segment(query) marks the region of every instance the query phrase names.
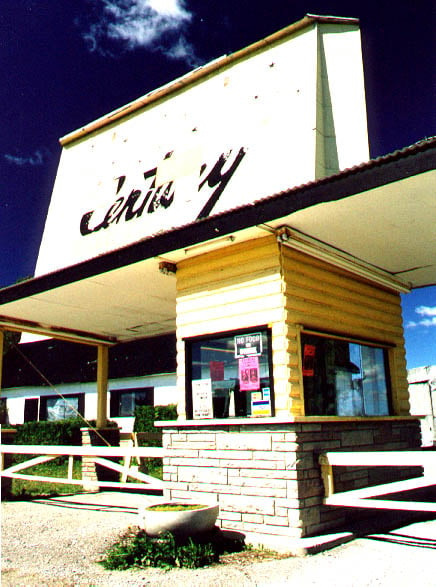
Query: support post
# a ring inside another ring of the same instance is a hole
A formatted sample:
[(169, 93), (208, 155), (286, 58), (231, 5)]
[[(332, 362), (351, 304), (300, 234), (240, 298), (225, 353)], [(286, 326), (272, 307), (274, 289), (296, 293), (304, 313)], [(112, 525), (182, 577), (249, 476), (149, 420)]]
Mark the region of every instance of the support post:
[(107, 346), (103, 345), (99, 345), (98, 348), (97, 373), (97, 428), (104, 428), (107, 423), (107, 401), (108, 379), (108, 364), (109, 350)]

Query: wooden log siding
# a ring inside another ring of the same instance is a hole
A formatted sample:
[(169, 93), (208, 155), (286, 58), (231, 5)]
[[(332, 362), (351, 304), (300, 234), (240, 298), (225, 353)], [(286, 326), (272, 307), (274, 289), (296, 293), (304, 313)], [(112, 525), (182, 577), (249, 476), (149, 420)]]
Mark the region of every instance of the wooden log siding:
[(291, 379), (291, 398), (293, 402), (290, 413), (299, 415), (303, 401), (303, 391), (298, 339), (300, 330), (297, 325), (319, 332), (333, 332), (365, 340), (373, 340), (390, 347), (388, 353), (391, 379), (393, 411), (395, 415), (409, 415), (409, 402), (400, 295), (371, 284), (327, 263), (286, 247), (282, 247), (283, 276), (285, 281), (286, 319), (290, 339), (289, 344)]
[[(272, 347), (276, 413), (289, 414), (289, 369), (288, 344), (284, 311), (283, 283), (281, 277), (279, 248), (274, 235), (244, 243), (233, 245), (223, 250), (207, 253), (179, 263), (177, 267), (177, 351), (178, 357), (177, 377), (179, 390), (183, 390), (185, 386), (184, 338), (268, 324), (272, 330)], [(184, 415), (185, 411), (179, 402), (179, 413)], [(185, 394), (179, 394), (180, 401)]]
[(301, 326), (320, 332), (334, 332), (359, 339), (376, 341), (389, 346), (389, 358), (392, 388), (393, 411), (395, 415), (409, 415), (409, 407), (400, 295), (381, 288), (317, 259), (278, 244), (273, 235), (244, 243), (232, 245), (225, 249), (203, 254), (179, 263), (177, 269), (177, 352), (178, 356), (177, 379), (180, 392), (179, 413), (184, 417), (185, 357), (184, 338), (267, 324), (272, 328), (272, 352), (276, 414), (304, 415), (304, 401), (299, 339)]

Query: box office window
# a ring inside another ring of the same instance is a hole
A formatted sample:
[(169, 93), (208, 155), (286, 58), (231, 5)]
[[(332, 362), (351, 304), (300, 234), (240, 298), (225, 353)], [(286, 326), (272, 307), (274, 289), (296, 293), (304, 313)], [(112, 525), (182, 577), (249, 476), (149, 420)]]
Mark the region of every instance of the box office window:
[(379, 347), (343, 339), (306, 333), (301, 334), (302, 355), (302, 366), (306, 415), (370, 416), (389, 415), (389, 381), (387, 357), (387, 349)]
[(265, 417), (273, 415), (274, 407), (273, 384), (271, 364), (271, 340), (270, 331), (266, 328), (259, 328), (252, 330), (248, 330), (219, 334), (212, 336), (186, 340), (187, 378), (187, 416), (195, 419), (210, 418), (245, 417)]
[(40, 410), (39, 419), (51, 421), (73, 418), (84, 414), (84, 394), (78, 394), (74, 395), (68, 395), (64, 397), (56, 396), (44, 396), (40, 398)]
[(110, 417), (129, 417), (134, 416), (135, 410), (136, 407), (146, 405), (154, 405), (154, 387), (147, 387), (145, 388), (139, 388), (116, 390), (110, 391)]

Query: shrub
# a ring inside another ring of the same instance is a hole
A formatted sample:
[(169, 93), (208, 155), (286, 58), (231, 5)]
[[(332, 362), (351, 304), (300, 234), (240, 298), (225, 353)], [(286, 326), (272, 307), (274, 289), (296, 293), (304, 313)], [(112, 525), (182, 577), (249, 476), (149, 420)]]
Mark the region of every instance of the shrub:
[(134, 432), (156, 432), (156, 428), (154, 426), (154, 421), (169, 420), (177, 419), (177, 406), (173, 404), (166, 406), (137, 406), (134, 413), (135, 417), (134, 428)]
[(133, 567), (156, 567), (169, 569), (173, 567), (196, 568), (205, 566), (219, 560), (219, 554), (212, 542), (195, 541), (191, 538), (181, 539), (168, 532), (158, 538), (151, 538), (142, 530), (136, 531), (129, 530), (124, 536), (107, 551), (106, 555), (100, 562), (108, 570), (123, 570)]
[(80, 428), (84, 426), (83, 421), (79, 418), (68, 419), (55, 421), (38, 421), (28, 422), (18, 426), (15, 438), (14, 443), (20, 445), (72, 445), (77, 446), (81, 445), (81, 437)]
[[(51, 421), (37, 421), (27, 422), (21, 425), (16, 426), (17, 431), (14, 440), (14, 444), (25, 445), (67, 445), (80, 446), (82, 443), (80, 429), (89, 425), (80, 418), (72, 418), (68, 419)], [(117, 427), (116, 422), (107, 422), (107, 427)], [(95, 428), (96, 424), (94, 419), (88, 423)]]
[(176, 420), (177, 418), (177, 405), (173, 404), (169, 404), (171, 405), (155, 406), (155, 420), (159, 421)]
[[(162, 447), (162, 430), (154, 427), (154, 422), (164, 420), (173, 420), (177, 418), (177, 406), (173, 404), (166, 406), (139, 406), (135, 408), (134, 432), (138, 433), (137, 438), (139, 446)], [(147, 474), (161, 478), (162, 459), (158, 458), (141, 458), (140, 471)]]

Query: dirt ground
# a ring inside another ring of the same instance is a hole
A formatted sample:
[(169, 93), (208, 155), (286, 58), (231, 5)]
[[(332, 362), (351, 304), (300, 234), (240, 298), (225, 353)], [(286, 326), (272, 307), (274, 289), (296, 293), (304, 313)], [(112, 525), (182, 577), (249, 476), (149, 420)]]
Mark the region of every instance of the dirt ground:
[(374, 532), (327, 551), (304, 557), (290, 557), (263, 551), (247, 551), (222, 557), (220, 564), (195, 570), (179, 569), (168, 571), (153, 568), (129, 571), (107, 571), (96, 561), (123, 531), (137, 523), (137, 509), (124, 500), (117, 505), (102, 502), (80, 504), (78, 496), (68, 498), (10, 502), (2, 502), (2, 587), (35, 586), (59, 587), (124, 586), (175, 586), (216, 587), (275, 586), (295, 584), (302, 586), (366, 587), (370, 586), (397, 587), (416, 585), (420, 587), (432, 587), (436, 585), (435, 561), (436, 547), (436, 519), (413, 523), (383, 531)]

